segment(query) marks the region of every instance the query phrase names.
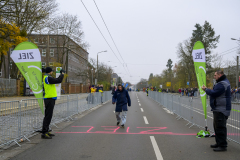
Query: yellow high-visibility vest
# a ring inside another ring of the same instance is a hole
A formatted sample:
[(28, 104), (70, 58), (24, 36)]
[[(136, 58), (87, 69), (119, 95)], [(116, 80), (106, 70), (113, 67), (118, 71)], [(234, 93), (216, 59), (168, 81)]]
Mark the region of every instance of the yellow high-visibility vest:
[[(57, 93), (56, 89), (55, 84), (46, 84), (48, 83), (48, 77), (47, 79), (48, 75), (44, 75), (43, 81), (44, 83), (45, 94), (44, 98), (53, 98), (57, 97)], [(46, 82), (47, 80), (47, 83)]]
[(91, 93), (97, 92), (96, 91), (96, 89), (92, 88), (91, 89)]

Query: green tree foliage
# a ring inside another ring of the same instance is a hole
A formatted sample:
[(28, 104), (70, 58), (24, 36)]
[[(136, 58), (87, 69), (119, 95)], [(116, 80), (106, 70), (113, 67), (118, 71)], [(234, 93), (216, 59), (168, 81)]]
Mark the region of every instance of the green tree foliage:
[(150, 82), (153, 77), (153, 73), (150, 73), (149, 79), (148, 79)]
[[(163, 70), (161, 74), (154, 75), (151, 73), (149, 77), (148, 84), (154, 87), (154, 86), (158, 87), (160, 84), (163, 85), (163, 88), (166, 89), (166, 82), (172, 82), (171, 88), (176, 91), (180, 88), (185, 88), (196, 87), (198, 86), (195, 71), (194, 64), (192, 56), (193, 47), (196, 41), (200, 41), (204, 44), (206, 56), (207, 78), (207, 83), (208, 85), (212, 84), (212, 77), (213, 77), (212, 73), (217, 69), (221, 68), (222, 62), (219, 61), (222, 59), (215, 55), (212, 54), (212, 50), (216, 48), (219, 41), (220, 35), (216, 35), (214, 29), (209, 22), (205, 21), (204, 25), (196, 24), (194, 29), (190, 38), (178, 44), (177, 49), (178, 62), (174, 66), (171, 58), (167, 62), (166, 69)], [(187, 82), (191, 83), (188, 87)]]

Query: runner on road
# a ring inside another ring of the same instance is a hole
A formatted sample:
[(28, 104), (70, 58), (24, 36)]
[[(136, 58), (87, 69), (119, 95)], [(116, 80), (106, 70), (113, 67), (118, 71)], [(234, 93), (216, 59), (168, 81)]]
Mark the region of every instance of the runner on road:
[[(130, 108), (131, 104), (131, 100), (127, 90), (120, 84), (119, 83), (118, 88), (114, 94), (112, 100), (112, 104), (115, 104), (116, 101), (116, 107), (115, 112), (117, 120), (117, 125), (119, 125), (121, 121), (121, 125), (121, 126), (123, 129), (126, 122), (126, 118), (128, 109), (127, 105), (127, 103)], [(120, 115), (121, 113), (122, 111), (122, 115)]]

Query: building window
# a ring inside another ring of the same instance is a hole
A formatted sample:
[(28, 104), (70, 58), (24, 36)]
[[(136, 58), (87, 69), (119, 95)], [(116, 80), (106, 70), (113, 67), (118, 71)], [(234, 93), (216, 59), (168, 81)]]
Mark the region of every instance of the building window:
[(46, 38), (44, 37), (42, 41), (42, 44), (46, 43)]
[(0, 71), (0, 77), (2, 77), (2, 68)]
[(53, 62), (49, 62), (49, 66), (53, 66)]
[(55, 43), (55, 39), (54, 38), (50, 38), (50, 43), (53, 44)]
[(54, 57), (54, 49), (50, 49), (50, 56), (53, 57)]
[(46, 49), (42, 49), (42, 56), (46, 57)]
[(46, 68), (46, 62), (42, 62), (42, 68)]
[(34, 43), (38, 43), (39, 42), (39, 38), (35, 38), (34, 41)]

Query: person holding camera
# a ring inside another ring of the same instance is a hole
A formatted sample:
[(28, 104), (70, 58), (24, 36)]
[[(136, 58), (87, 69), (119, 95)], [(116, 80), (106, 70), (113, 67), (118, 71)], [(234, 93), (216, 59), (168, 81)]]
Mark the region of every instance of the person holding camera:
[(43, 121), (42, 133), (41, 138), (46, 139), (52, 139), (53, 136), (56, 136), (49, 131), (49, 126), (51, 122), (53, 114), (53, 110), (55, 105), (55, 101), (57, 100), (57, 93), (55, 85), (61, 83), (63, 80), (65, 71), (63, 70), (60, 71), (61, 75), (57, 78), (53, 78), (52, 76), (53, 72), (52, 68), (48, 67), (46, 69), (46, 73), (44, 76), (43, 80), (45, 92), (44, 100), (45, 106), (45, 113)]

